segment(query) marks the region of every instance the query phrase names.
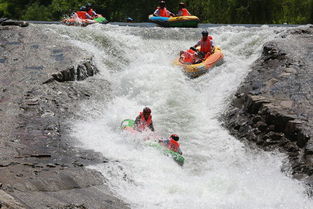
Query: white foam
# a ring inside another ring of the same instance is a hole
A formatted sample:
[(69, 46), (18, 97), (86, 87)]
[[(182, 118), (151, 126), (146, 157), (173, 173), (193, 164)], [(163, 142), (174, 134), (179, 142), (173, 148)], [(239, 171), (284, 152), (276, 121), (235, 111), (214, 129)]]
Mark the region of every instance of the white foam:
[[(92, 167), (102, 172), (107, 179), (112, 190), (125, 201), (131, 204), (132, 208), (211, 209), (291, 209), (298, 208), (307, 209), (312, 208), (312, 201), (305, 196), (303, 185), (281, 173), (281, 162), (286, 157), (278, 153), (252, 152), (222, 128), (218, 119), (227, 106), (229, 99), (249, 71), (249, 65), (259, 56), (263, 43), (275, 37), (275, 32), (283, 29), (266, 27), (250, 28), (225, 26), (209, 29), (214, 38), (215, 45), (220, 45), (225, 54), (225, 63), (197, 79), (191, 80), (185, 77), (179, 68), (171, 65), (178, 52), (195, 44), (200, 35), (201, 29), (132, 28), (106, 25), (101, 27), (95, 25), (84, 29), (55, 27), (58, 32), (67, 36), (74, 43), (90, 52), (95, 54), (101, 73), (98, 77), (104, 77), (111, 82), (113, 98), (111, 102), (97, 105), (85, 104), (84, 109), (90, 109), (90, 116), (81, 121), (75, 121), (72, 134), (82, 143), (82, 147), (100, 152), (111, 160), (109, 163)], [(145, 146), (142, 140), (144, 136), (121, 133), (119, 129), (120, 122), (126, 118), (134, 119), (144, 106), (151, 107), (155, 127), (160, 135), (167, 136), (171, 133), (177, 133), (181, 138), (181, 146), (186, 160), (183, 168), (179, 167), (174, 161), (150, 147)], [(92, 112), (90, 105), (97, 109), (96, 114)]]

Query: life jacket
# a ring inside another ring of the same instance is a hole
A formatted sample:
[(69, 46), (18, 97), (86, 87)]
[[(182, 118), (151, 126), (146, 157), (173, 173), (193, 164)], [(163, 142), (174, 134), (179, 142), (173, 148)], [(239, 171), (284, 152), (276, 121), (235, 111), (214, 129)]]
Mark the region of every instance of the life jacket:
[(194, 51), (190, 49), (187, 49), (189, 50), (183, 52), (180, 57), (180, 59), (181, 63), (188, 64), (193, 64), (195, 61), (195, 51)]
[(89, 15), (93, 17), (94, 15), (95, 17), (95, 13), (93, 9), (89, 9), (87, 12)]
[(183, 8), (179, 10), (178, 13), (180, 16), (190, 16), (190, 14), (186, 8)]
[(85, 11), (78, 11), (76, 12), (75, 12), (78, 18), (83, 19), (87, 19), (87, 15), (85, 14), (89, 14)]
[(209, 53), (211, 53), (212, 49), (212, 47), (211, 40), (213, 39), (212, 36), (208, 36), (208, 38), (204, 41), (202, 38), (200, 41), (200, 52), (202, 52), (206, 54)]
[(163, 8), (158, 8), (159, 12), (159, 16), (164, 17), (170, 17), (169, 12), (165, 7)]
[(140, 112), (140, 121), (137, 127), (137, 128), (139, 131), (143, 131), (144, 130), (152, 124), (152, 117), (150, 114), (147, 120), (145, 118), (142, 112)]
[(179, 146), (180, 146), (178, 142), (172, 139), (170, 139), (167, 145), (168, 149), (173, 150), (171, 151), (178, 152), (179, 150)]

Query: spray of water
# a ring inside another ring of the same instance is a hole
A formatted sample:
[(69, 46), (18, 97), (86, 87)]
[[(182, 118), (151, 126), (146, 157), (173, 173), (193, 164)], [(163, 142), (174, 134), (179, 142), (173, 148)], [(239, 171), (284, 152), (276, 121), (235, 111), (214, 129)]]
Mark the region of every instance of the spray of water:
[[(103, 165), (92, 166), (107, 178), (109, 186), (116, 195), (130, 204), (134, 208), (209, 209), (291, 209), (298, 208), (307, 209), (312, 208), (312, 201), (305, 196), (303, 185), (282, 173), (280, 169), (282, 160), (286, 157), (278, 153), (258, 152), (249, 150), (222, 128), (218, 119), (228, 104), (228, 99), (235, 91), (249, 70), (249, 66), (259, 56), (263, 43), (273, 38), (282, 28), (271, 28), (266, 26), (254, 28), (224, 26), (208, 29), (216, 45), (221, 47), (225, 55), (224, 64), (215, 68), (210, 72), (194, 80), (188, 79), (179, 68), (171, 64), (180, 50), (186, 49), (195, 44), (200, 37), (201, 29), (190, 29), (138, 28), (107, 25), (96, 25), (85, 28), (79, 28), (59, 26), (50, 26), (50, 30), (54, 30), (76, 45), (93, 54), (100, 72), (96, 79), (109, 80), (112, 98), (109, 102), (99, 99), (82, 105), (88, 112), (83, 121), (73, 121), (73, 135), (82, 143), (82, 147), (100, 152), (112, 161)], [(157, 150), (145, 145), (143, 141), (144, 135), (133, 135), (121, 132), (119, 127), (122, 120), (128, 118), (134, 119), (145, 105), (151, 107), (155, 128), (159, 135), (166, 137), (172, 133), (178, 133), (186, 162), (183, 167), (178, 166), (172, 159), (163, 155)]]

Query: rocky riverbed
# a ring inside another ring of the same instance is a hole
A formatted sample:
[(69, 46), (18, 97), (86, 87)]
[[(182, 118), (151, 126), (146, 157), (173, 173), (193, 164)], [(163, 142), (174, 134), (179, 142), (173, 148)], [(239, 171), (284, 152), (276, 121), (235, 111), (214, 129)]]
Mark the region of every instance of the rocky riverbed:
[[(282, 171), (288, 175), (290, 174), (295, 178), (305, 181), (308, 185), (313, 186), (313, 26), (307, 26), (302, 28), (290, 29), (281, 35), (281, 37), (265, 44), (263, 50), (261, 57), (253, 64), (252, 69), (236, 93), (228, 110), (223, 117), (224, 125), (229, 129), (231, 134), (253, 147), (258, 147), (268, 151), (277, 150), (286, 154), (288, 159), (284, 164)], [(308, 190), (312, 195), (312, 186)]]
[[(34, 25), (16, 24), (12, 26), (3, 23), (0, 27), (0, 116), (0, 208), (111, 208), (122, 209), (130, 207), (119, 199), (108, 189), (106, 179), (98, 172), (85, 167), (89, 165), (107, 163), (105, 156), (90, 150), (85, 150), (75, 147), (69, 133), (71, 119), (79, 119), (83, 114), (80, 104), (91, 99), (99, 98), (103, 101), (110, 99), (110, 84), (105, 80), (92, 78), (98, 72), (92, 56), (65, 41), (52, 30)], [(265, 44), (262, 55), (253, 65), (251, 71), (234, 96), (228, 110), (222, 117), (224, 124), (231, 133), (251, 147), (270, 151), (275, 150), (286, 153), (287, 160), (281, 170), (313, 186), (313, 151), (312, 110), (313, 99), (312, 95), (313, 61), (313, 27), (306, 27), (287, 30), (280, 38)]]
[(67, 123), (68, 119), (77, 119), (82, 110), (78, 108), (80, 103), (98, 95), (90, 87), (103, 89), (102, 94), (106, 92), (105, 97), (110, 98), (110, 84), (104, 80), (92, 78), (98, 71), (93, 62), (93, 57), (87, 53), (67, 43), (58, 34), (33, 25), (27, 27), (9, 26), (0, 26), (0, 117), (0, 208), (125, 208), (129, 208), (127, 205), (113, 195), (106, 185), (106, 181), (100, 173), (85, 167), (97, 163), (105, 163), (109, 161), (99, 154), (89, 150), (84, 150), (73, 147)]

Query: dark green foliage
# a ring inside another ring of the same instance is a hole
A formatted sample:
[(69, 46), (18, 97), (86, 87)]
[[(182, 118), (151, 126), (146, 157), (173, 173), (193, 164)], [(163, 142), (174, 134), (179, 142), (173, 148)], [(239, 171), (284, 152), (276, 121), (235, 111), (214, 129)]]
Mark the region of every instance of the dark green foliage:
[[(304, 24), (313, 22), (313, 0), (184, 0), (189, 11), (200, 18), (202, 22), (216, 23), (245, 24), (279, 24), (283, 23), (296, 24)], [(94, 10), (103, 15), (110, 21), (125, 21), (128, 16), (139, 22), (148, 21), (147, 17), (155, 10), (158, 5), (158, 0), (89, 0), (84, 1), (78, 0), (0, 0), (0, 17), (3, 16), (14, 19), (35, 20), (59, 20), (77, 10), (88, 2), (93, 4)], [(182, 0), (167, 0), (167, 7), (172, 13), (177, 13), (178, 7), (178, 3)]]

